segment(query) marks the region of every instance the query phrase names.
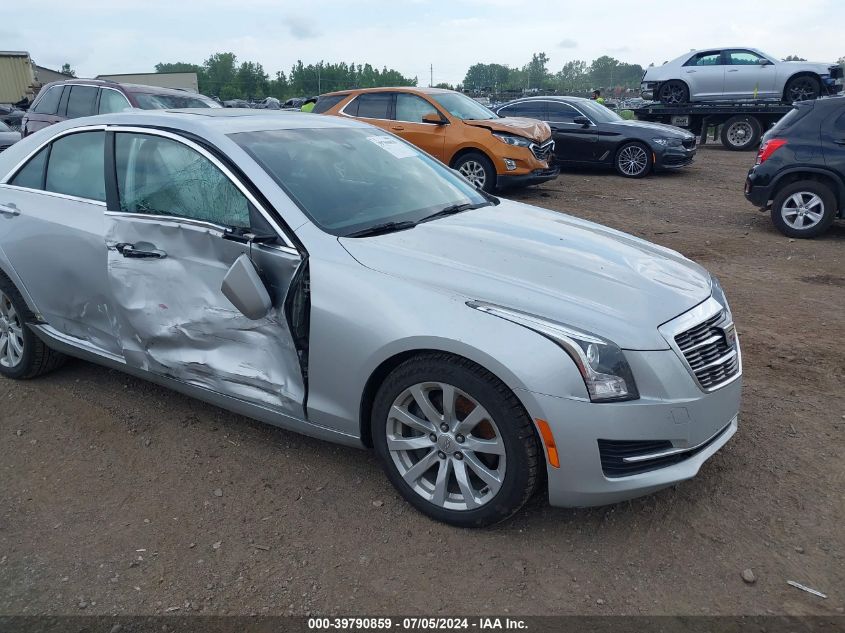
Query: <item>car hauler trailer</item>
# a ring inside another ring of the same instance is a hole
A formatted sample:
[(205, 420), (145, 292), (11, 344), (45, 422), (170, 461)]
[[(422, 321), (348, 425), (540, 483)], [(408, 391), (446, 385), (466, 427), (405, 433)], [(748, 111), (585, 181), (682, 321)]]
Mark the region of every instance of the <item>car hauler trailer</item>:
[(756, 101), (720, 101), (674, 105), (666, 105), (658, 103), (649, 104), (634, 110), (637, 120), (664, 123), (687, 129), (700, 136), (700, 143), (705, 145), (711, 126), (713, 129), (713, 141), (719, 137), (726, 148), (739, 151), (754, 149), (758, 147), (762, 134), (780, 118), (792, 109), (792, 105), (773, 101)]

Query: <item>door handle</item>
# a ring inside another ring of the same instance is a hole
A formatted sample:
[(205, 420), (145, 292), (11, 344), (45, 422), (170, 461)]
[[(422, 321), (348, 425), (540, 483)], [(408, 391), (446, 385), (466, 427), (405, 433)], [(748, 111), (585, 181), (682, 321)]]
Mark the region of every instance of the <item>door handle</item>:
[(401, 126), (392, 126), (391, 129), (397, 131), (403, 131), (405, 127)]
[(115, 249), (124, 257), (129, 258), (154, 258), (161, 259), (166, 257), (166, 253), (163, 251), (152, 249), (147, 250), (141, 249), (136, 249), (135, 244), (123, 243), (119, 243), (115, 245)]
[(728, 69), (727, 72), (738, 72), (739, 69)]
[(0, 204), (0, 214), (1, 214), (7, 217), (14, 217), (20, 215), (20, 211), (15, 204), (11, 203), (5, 204)]
[(697, 72), (694, 70), (689, 70), (685, 71), (686, 73), (691, 74)]

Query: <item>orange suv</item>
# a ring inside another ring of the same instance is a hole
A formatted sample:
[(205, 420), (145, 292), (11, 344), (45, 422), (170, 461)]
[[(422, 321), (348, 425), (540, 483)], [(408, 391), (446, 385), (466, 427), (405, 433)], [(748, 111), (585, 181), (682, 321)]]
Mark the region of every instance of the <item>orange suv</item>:
[(498, 187), (538, 184), (556, 178), (559, 168), (550, 168), (549, 161), (553, 155), (554, 143), (549, 126), (545, 122), (524, 118), (500, 117), (481, 104), (461, 93), (445, 89), (400, 87), (342, 91), (320, 95), (313, 112), (356, 118), (384, 129), (410, 142), (459, 172), (477, 187), (489, 192)]

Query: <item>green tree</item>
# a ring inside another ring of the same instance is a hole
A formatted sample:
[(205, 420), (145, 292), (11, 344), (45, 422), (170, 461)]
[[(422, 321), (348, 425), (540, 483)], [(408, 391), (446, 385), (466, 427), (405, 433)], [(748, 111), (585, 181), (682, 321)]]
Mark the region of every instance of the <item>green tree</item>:
[(218, 95), (224, 100), (224, 88), (226, 88), (226, 99), (240, 98), (244, 96), (237, 82), (237, 71), (236, 67), (237, 59), (234, 53), (228, 52), (224, 53), (215, 53), (204, 62), (203, 67), (207, 82), (201, 92), (208, 94)]
[(76, 73), (74, 69), (72, 69), (69, 63), (64, 63), (61, 68), (60, 73), (67, 76), (72, 77), (76, 77)]
[(531, 89), (545, 89), (549, 87), (552, 82), (552, 78), (547, 68), (548, 62), (548, 56), (543, 52), (539, 53), (534, 53), (531, 60), (527, 65), (522, 68), (525, 75), (525, 87)]
[(782, 60), (785, 61), (807, 61), (806, 58), (800, 57), (797, 55), (789, 55)]

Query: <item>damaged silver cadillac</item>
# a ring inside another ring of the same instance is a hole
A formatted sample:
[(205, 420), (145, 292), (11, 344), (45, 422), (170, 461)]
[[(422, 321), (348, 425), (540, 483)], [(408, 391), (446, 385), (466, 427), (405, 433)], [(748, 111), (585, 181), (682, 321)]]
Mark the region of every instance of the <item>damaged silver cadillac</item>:
[(375, 449), (391, 482), (412, 505), (435, 519), (462, 526), (483, 526), (505, 519), (517, 511), (544, 481), (553, 505), (582, 506), (619, 502), (690, 478), (736, 432), (741, 386), (741, 356), (730, 310), (719, 284), (705, 270), (677, 253), (591, 222), (486, 195), (422, 151), (378, 129), (353, 120), (296, 113), (204, 109), (195, 111), (122, 113), (67, 121), (35, 133), (0, 156), (0, 375), (29, 379), (59, 366), (66, 354), (106, 365), (280, 427), (344, 444)]

